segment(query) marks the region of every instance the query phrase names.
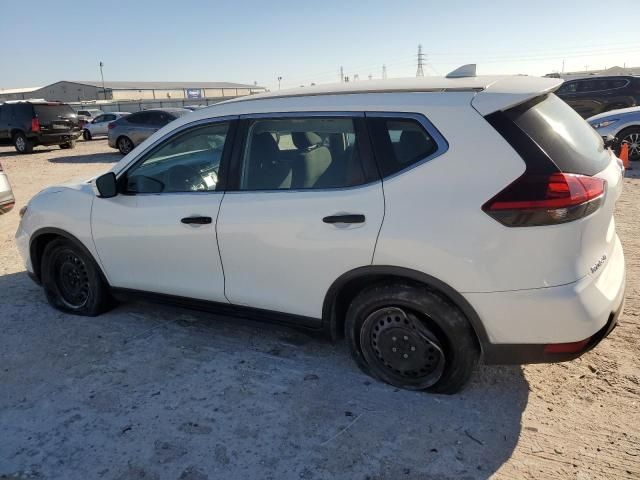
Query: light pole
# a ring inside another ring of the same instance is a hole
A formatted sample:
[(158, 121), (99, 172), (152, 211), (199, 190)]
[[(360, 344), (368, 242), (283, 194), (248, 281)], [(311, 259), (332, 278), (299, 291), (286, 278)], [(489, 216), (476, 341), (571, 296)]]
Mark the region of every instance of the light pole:
[(278, 76), (277, 78), (278, 82), (278, 90), (280, 90), (281, 82), (281, 81), (283, 78), (282, 76)]
[(102, 61), (100, 61), (99, 64), (101, 75), (102, 85), (103, 91), (103, 95), (105, 101), (106, 99), (106, 93), (104, 81), (103, 71), (103, 67), (104, 65)]

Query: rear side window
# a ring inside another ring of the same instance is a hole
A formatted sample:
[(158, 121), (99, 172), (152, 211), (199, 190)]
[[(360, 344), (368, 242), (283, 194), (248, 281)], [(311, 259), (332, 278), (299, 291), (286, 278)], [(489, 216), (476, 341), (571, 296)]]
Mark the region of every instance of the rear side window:
[(126, 117), (126, 121), (133, 124), (147, 124), (149, 121), (150, 114), (147, 112), (137, 112), (139, 113), (134, 113)]
[(42, 124), (43, 123), (49, 122), (65, 118), (73, 117), (76, 115), (74, 110), (68, 105), (43, 105), (37, 104), (33, 106), (36, 115)]
[(389, 176), (428, 158), (437, 151), (438, 145), (436, 141), (417, 120), (397, 118), (370, 118), (369, 122), (375, 147), (377, 161), (383, 177)]
[(594, 129), (567, 104), (553, 94), (549, 94), (521, 106), (516, 107), (506, 112), (507, 116), (544, 151), (562, 172), (589, 175), (594, 175), (607, 167), (610, 158), (601, 138)]

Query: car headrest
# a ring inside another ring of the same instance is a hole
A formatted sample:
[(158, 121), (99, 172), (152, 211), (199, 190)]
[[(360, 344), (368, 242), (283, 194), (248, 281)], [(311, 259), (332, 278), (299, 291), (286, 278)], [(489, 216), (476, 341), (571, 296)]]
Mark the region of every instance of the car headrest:
[(254, 136), (251, 143), (251, 152), (253, 153), (265, 155), (276, 153), (280, 150), (279, 149), (276, 141), (270, 133), (264, 132)]
[(305, 150), (318, 145), (322, 144), (322, 138), (314, 132), (291, 132), (292, 140), (295, 146), (300, 150)]

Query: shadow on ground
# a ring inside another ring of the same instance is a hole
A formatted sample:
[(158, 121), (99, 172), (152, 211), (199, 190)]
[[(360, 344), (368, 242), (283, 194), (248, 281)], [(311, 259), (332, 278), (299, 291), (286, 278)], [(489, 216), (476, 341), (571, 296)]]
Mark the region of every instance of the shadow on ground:
[(61, 156), (48, 159), (49, 162), (54, 163), (88, 164), (89, 163), (115, 163), (124, 157), (120, 153), (114, 150), (114, 152), (88, 154), (72, 156)]
[(14, 150), (0, 151), (0, 158), (5, 157), (23, 156), (26, 158), (33, 154), (47, 153), (56, 150), (61, 150), (56, 146), (52, 147), (35, 147), (32, 154), (21, 154)]
[(23, 273), (0, 276), (0, 359), (2, 383), (0, 398), (0, 474), (19, 476), (28, 470), (34, 478), (185, 479), (244, 478), (433, 479), (488, 478), (509, 458), (518, 441), (522, 413), (528, 400), (528, 385), (519, 367), (480, 367), (468, 389), (453, 397), (398, 390), (368, 378), (355, 367), (342, 343), (334, 344), (292, 329), (170, 307), (141, 303), (124, 304), (97, 318), (74, 317), (52, 310), (46, 303), (42, 291)]

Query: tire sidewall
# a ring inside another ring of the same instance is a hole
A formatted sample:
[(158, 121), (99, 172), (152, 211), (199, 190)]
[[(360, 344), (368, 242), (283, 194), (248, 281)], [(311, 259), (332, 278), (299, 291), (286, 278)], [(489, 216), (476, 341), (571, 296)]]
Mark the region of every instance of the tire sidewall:
[[(475, 335), (466, 318), (459, 309), (444, 297), (424, 287), (418, 287), (406, 284), (376, 286), (365, 290), (354, 299), (348, 310), (345, 325), (345, 334), (352, 356), (360, 368), (365, 373), (389, 384), (388, 379), (380, 377), (367, 363), (362, 353), (360, 342), (360, 331), (367, 317), (376, 310), (386, 307), (394, 306), (418, 312), (428, 318), (429, 327), (441, 342), (445, 355), (445, 367), (442, 375), (436, 384), (425, 390), (434, 392), (453, 393), (467, 380), (478, 361), (479, 351)], [(449, 388), (454, 383), (453, 389)]]
[[(132, 151), (133, 147), (131, 140), (127, 138), (129, 137), (123, 136), (118, 138), (117, 143), (118, 150), (119, 150), (121, 154), (126, 155)], [(122, 142), (128, 142), (128, 143), (130, 147), (128, 151), (124, 151), (123, 147), (122, 146)]]

